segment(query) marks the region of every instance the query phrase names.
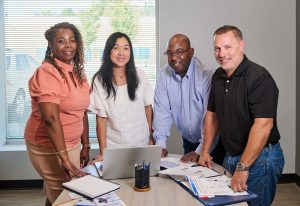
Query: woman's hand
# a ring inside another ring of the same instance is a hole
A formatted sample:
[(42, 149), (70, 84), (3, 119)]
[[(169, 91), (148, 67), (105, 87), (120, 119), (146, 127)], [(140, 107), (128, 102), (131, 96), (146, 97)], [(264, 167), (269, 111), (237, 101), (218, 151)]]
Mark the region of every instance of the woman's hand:
[[(71, 176), (75, 175), (76, 176), (81, 177), (86, 175), (89, 173), (85, 173), (83, 172), (75, 166), (73, 165), (71, 161), (67, 160), (68, 161), (62, 162), (62, 165), (66, 173), (67, 179), (69, 179), (70, 181)], [(72, 174), (69, 173), (71, 172)]]
[(82, 168), (86, 166), (89, 162), (90, 161), (89, 150), (91, 148), (87, 147), (83, 147), (81, 150), (80, 155), (80, 168)]
[(103, 154), (100, 154), (100, 153), (94, 158), (93, 159), (91, 162), (92, 163), (103, 161)]
[(153, 140), (153, 136), (154, 135), (150, 134), (149, 139), (149, 145), (154, 145), (155, 143), (154, 138)]

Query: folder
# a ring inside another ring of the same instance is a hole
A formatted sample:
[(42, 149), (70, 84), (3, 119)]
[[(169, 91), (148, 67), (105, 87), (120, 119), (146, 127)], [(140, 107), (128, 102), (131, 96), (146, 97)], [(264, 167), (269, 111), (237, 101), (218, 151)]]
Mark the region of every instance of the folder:
[(91, 175), (86, 175), (86, 176), (78, 178), (62, 184), (64, 188), (83, 196), (89, 199), (93, 199), (97, 197), (108, 193), (116, 190), (120, 188), (120, 184), (115, 183), (95, 177)]
[(167, 175), (173, 180), (180, 186), (190, 194), (196, 199), (206, 206), (217, 206), (233, 204), (237, 203), (246, 202), (250, 200), (254, 199), (258, 197), (257, 195), (249, 191), (247, 191), (248, 193), (248, 195), (233, 196), (217, 196), (210, 198), (200, 198), (199, 196), (195, 195), (193, 191), (182, 183), (181, 181), (176, 180), (176, 178), (175, 178), (170, 175)]

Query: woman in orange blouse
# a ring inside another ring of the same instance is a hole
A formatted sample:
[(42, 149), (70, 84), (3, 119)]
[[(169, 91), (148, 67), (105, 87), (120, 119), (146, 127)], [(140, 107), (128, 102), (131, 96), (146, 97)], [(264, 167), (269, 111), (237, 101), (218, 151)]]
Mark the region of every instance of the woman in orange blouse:
[(48, 45), (44, 60), (42, 64), (35, 72), (29, 81), (29, 91), (31, 96), (32, 112), (29, 118), (26, 126), (24, 135), (29, 156), (34, 167), (44, 180), (44, 192), (47, 196), (46, 205), (51, 205), (62, 191), (62, 183), (68, 181), (73, 176), (84, 176), (85, 174), (79, 170), (80, 166), (85, 166), (89, 160), (89, 154), (88, 123), (86, 111), (89, 104), (89, 86), (84, 71), (83, 43), (80, 32), (73, 24), (64, 22), (55, 25), (45, 32), (45, 37), (48, 41)]

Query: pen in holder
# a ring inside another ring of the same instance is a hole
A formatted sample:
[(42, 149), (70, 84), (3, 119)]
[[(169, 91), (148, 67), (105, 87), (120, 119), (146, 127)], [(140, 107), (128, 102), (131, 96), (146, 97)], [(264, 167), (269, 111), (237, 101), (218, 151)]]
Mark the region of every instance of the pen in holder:
[(150, 190), (150, 163), (148, 164), (143, 163), (142, 165), (135, 165), (135, 185), (134, 190), (140, 192), (145, 192)]

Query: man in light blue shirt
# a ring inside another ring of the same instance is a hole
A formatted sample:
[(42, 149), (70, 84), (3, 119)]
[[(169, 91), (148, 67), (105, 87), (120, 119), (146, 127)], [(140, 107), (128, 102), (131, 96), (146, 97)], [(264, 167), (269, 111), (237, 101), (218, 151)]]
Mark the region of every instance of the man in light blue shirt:
[(166, 53), (165, 54), (168, 58), (168, 63), (161, 68), (157, 76), (155, 92), (154, 116), (153, 125), (154, 132), (153, 136), (156, 144), (161, 145), (163, 148), (161, 157), (165, 157), (168, 153), (167, 148), (167, 140), (170, 135), (170, 130), (174, 120), (174, 122), (183, 139), (184, 156), (180, 159), (184, 162), (190, 161), (194, 162), (198, 161), (202, 146), (203, 120), (207, 109), (207, 105), (213, 71), (206, 68), (194, 55), (194, 49), (191, 47), (189, 38), (182, 34), (176, 34), (169, 40)]

